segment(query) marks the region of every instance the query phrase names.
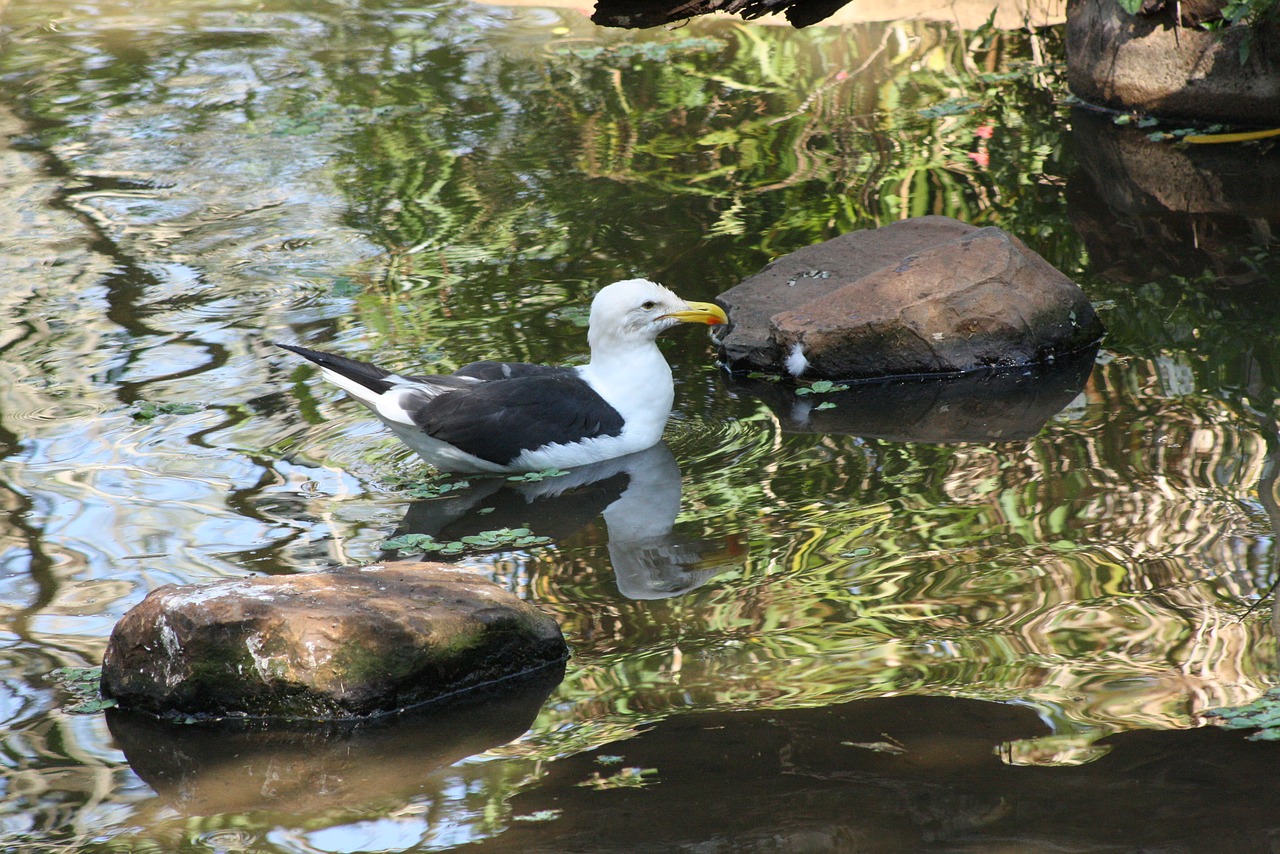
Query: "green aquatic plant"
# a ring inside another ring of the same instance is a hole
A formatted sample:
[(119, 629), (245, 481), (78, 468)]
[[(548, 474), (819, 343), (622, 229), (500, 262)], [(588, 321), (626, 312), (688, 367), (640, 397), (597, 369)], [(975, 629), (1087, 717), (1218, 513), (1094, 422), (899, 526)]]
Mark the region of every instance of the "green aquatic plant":
[(829, 380), (818, 380), (807, 386), (800, 387), (796, 389), (796, 395), (823, 394), (837, 392), (848, 390), (849, 386), (845, 384), (836, 383)]
[(1206, 716), (1225, 728), (1234, 729), (1250, 729), (1257, 730), (1247, 738), (1256, 741), (1280, 741), (1280, 687), (1270, 689), (1261, 697), (1249, 703), (1240, 706), (1211, 709), (1205, 712)]
[(102, 669), (99, 665), (95, 667), (60, 667), (50, 673), (71, 695), (74, 701), (64, 706), (64, 711), (70, 714), (92, 714), (117, 706), (116, 700), (102, 696), (100, 689)]
[(533, 472), (527, 472), (519, 475), (515, 475), (507, 477), (508, 481), (527, 483), (533, 483), (540, 482), (549, 478), (560, 477), (569, 474), (568, 471), (552, 468)]
[(587, 787), (599, 790), (626, 788), (641, 788), (656, 784), (658, 780), (652, 779), (659, 771), (655, 768), (625, 767), (612, 775), (604, 776), (597, 772), (593, 772), (589, 778), (576, 784), (580, 787)]
[(456, 481), (428, 482), (405, 486), (404, 491), (409, 495), (415, 498), (435, 498), (444, 496), (450, 493), (469, 488), (471, 484), (466, 479)]
[(529, 528), (497, 529), (461, 537), (456, 540), (442, 542), (427, 534), (411, 533), (389, 538), (383, 542), (382, 548), (387, 551), (397, 551), (404, 555), (412, 554), (435, 553), (446, 555), (454, 555), (469, 551), (490, 551), (505, 548), (523, 548), (551, 543), (550, 537), (534, 535)]
[(143, 401), (136, 404), (132, 416), (137, 421), (150, 421), (164, 415), (181, 415), (190, 414), (201, 411), (204, 407), (198, 404), (175, 402), (157, 402)]

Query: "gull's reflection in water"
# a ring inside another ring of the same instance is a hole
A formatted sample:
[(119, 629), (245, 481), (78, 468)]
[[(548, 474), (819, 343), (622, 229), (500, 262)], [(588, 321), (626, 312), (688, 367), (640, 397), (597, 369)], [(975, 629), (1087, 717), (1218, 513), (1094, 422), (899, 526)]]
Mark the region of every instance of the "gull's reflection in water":
[(680, 467), (664, 442), (643, 451), (571, 470), (568, 474), (531, 482), (485, 479), (440, 498), (417, 502), (409, 508), (397, 534), (422, 533), (441, 541), (454, 541), (489, 530), (524, 527), (559, 542), (601, 516), (608, 532), (608, 550), (619, 592), (631, 599), (663, 599), (688, 593), (743, 559), (727, 553), (717, 542), (678, 536), (673, 527), (680, 508), (682, 488)]

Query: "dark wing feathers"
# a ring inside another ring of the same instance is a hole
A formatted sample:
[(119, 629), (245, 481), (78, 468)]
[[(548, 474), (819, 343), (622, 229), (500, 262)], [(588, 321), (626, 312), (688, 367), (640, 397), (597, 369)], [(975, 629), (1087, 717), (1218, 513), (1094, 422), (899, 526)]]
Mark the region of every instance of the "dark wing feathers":
[(384, 393), (392, 387), (385, 379), (391, 372), (368, 363), (329, 353), (317, 351), (302, 347), (276, 342), (277, 346), (295, 353), (322, 367), (332, 370), (339, 374), (352, 380), (378, 394)]
[(448, 392), (427, 400), (424, 395), (419, 406), (406, 405), (416, 425), (429, 435), (482, 459), (502, 465), (509, 464), (525, 450), (533, 450), (548, 444), (574, 442), (587, 438), (619, 435), (624, 427), (621, 415), (571, 370), (559, 370), (477, 384), (458, 392)]
[[(393, 372), (369, 363), (326, 352), (312, 350), (304, 347), (276, 342), (276, 346), (298, 354), (318, 365), (353, 380), (376, 394), (383, 394), (400, 383), (386, 381), (388, 377), (401, 378)], [(403, 379), (426, 385), (452, 389), (474, 387), (476, 378), (458, 372), (452, 375), (438, 375), (415, 377), (403, 377)]]
[(509, 464), (523, 452), (554, 443), (568, 443), (594, 437), (619, 435), (624, 427), (621, 415), (581, 379), (574, 369), (523, 363), (487, 361), (466, 365), (453, 374), (424, 377), (400, 377), (376, 365), (294, 345), (277, 345), (354, 381), (380, 395), (396, 387), (405, 388), (405, 381), (451, 390), (438, 394), (412, 393), (400, 402), (418, 427), (427, 434), (482, 459), (501, 465)]
[(525, 363), (490, 361), (482, 361), (466, 365), (454, 372), (453, 376), (470, 377), (486, 381), (533, 376), (568, 375), (575, 376), (576, 374), (572, 368)]

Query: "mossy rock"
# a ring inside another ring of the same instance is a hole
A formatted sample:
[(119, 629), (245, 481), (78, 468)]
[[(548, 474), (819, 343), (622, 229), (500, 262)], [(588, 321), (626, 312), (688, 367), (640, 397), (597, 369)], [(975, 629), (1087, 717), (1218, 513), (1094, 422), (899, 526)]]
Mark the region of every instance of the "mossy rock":
[(158, 588), (122, 617), (113, 631), (104, 660), (101, 690), (122, 707), (166, 717), (332, 719), (357, 718), (389, 713), (484, 686), (563, 661), (569, 652), (555, 620), (477, 573), (441, 564), (408, 561), (282, 577), (267, 577)]

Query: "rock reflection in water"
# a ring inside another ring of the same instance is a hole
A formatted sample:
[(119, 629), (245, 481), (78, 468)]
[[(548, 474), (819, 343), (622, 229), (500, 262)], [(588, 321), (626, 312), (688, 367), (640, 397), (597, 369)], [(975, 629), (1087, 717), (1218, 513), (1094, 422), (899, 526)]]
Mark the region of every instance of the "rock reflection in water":
[(1019, 440), (1034, 436), (1051, 419), (1078, 397), (1089, 379), (1099, 347), (1094, 346), (1053, 364), (975, 372), (952, 377), (927, 377), (846, 383), (847, 389), (820, 394), (798, 395), (792, 384), (737, 377), (729, 379), (732, 389), (761, 399), (775, 412), (784, 431), (837, 433), (902, 442), (921, 442), (941, 444)]
[(1169, 273), (1196, 278), (1209, 272), (1215, 284), (1269, 288), (1271, 280), (1252, 255), (1275, 240), (1275, 226), (1280, 220), (1280, 159), (1274, 156), (1274, 142), (1257, 145), (1182, 145), (1152, 144), (1143, 130), (1115, 125), (1111, 118), (1077, 108), (1071, 113), (1072, 141), (1080, 166), (1070, 178), (1067, 199), (1073, 225), (1086, 242), (1093, 270), (1117, 281), (1149, 282)]
[(206, 814), (267, 809), (295, 814), (397, 801), (432, 789), (432, 775), (469, 756), (509, 743), (528, 730), (546, 699), (564, 677), (564, 666), (559, 665), (502, 685), (483, 698), (473, 691), (465, 702), (445, 706), (433, 705), (403, 714), (359, 723), (238, 724), (229, 722), (186, 725), (165, 722), (145, 715), (111, 710), (107, 719), (111, 733), (135, 773), (164, 799), (184, 813)]
[(682, 538), (673, 531), (681, 500), (681, 471), (668, 446), (660, 443), (644, 451), (571, 470), (569, 474), (528, 482), (492, 478), (473, 480), (468, 488), (411, 504), (396, 534), (424, 533), (440, 541), (453, 541), (492, 529), (525, 527), (559, 542), (602, 515), (608, 532), (608, 549), (619, 591), (631, 600), (660, 599), (686, 594), (745, 558), (725, 551), (715, 542)]

